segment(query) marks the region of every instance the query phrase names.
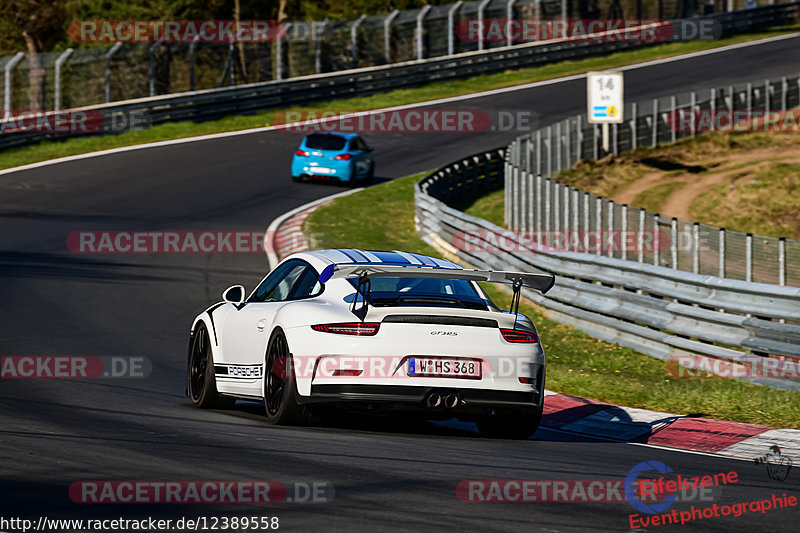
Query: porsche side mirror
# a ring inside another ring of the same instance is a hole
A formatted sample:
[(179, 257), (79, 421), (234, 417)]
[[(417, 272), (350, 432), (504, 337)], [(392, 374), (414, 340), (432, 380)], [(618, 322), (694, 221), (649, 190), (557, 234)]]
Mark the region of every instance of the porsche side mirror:
[(245, 294), (245, 288), (241, 285), (234, 285), (225, 290), (222, 295), (224, 301), (238, 305), (244, 302)]

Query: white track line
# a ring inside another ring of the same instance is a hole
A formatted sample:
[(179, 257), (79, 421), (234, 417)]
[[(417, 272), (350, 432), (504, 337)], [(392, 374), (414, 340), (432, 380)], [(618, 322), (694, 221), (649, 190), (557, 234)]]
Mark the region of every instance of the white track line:
[[(217, 133), (115, 148), (64, 157), (0, 170), (0, 176), (56, 164), (142, 149), (169, 146), (188, 143), (284, 129), (286, 126), (282, 124), (229, 132)], [(478, 98), (566, 82), (584, 78), (586, 74), (580, 74), (476, 93), (421, 102), (386, 108), (371, 110), (373, 112), (386, 112), (423, 107)], [(793, 33), (785, 35), (778, 36), (701, 51), (620, 67), (616, 70), (632, 70), (719, 53), (741, 48), (760, 45), (799, 37), (800, 33)]]

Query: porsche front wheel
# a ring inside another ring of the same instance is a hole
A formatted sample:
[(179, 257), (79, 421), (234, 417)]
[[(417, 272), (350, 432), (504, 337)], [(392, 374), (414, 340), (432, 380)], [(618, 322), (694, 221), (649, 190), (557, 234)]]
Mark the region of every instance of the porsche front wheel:
[(236, 401), (232, 398), (224, 397), (218, 393), (216, 386), (213, 358), (209, 341), (209, 336), (205, 325), (200, 324), (192, 337), (188, 367), (187, 392), (192, 402), (196, 407), (214, 409), (225, 409), (233, 406)]

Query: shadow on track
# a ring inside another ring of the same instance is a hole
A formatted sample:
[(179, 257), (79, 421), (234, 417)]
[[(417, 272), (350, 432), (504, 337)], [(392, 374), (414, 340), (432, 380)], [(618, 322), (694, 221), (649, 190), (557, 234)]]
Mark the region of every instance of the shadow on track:
[[(309, 429), (386, 434), (461, 438), (487, 440), (499, 440), (483, 437), (479, 434), (475, 423), (461, 421), (455, 418), (447, 420), (428, 420), (420, 416), (406, 415), (395, 413), (387, 414), (355, 412), (341, 412), (333, 416), (326, 416), (302, 426), (294, 426), (300, 429)], [(603, 443), (610, 440), (574, 433), (568, 434), (553, 431), (543, 425), (529, 440), (537, 441)], [(263, 422), (266, 428), (272, 427), (264, 421), (264, 406), (259, 403), (238, 401), (234, 408), (228, 411), (221, 411), (235, 416)], [(499, 439), (514, 443), (515, 440)]]
[(605, 404), (588, 403), (551, 413), (545, 413), (542, 420), (542, 425), (554, 429), (579, 434), (589, 434), (601, 439), (622, 442), (647, 443), (652, 436), (679, 420), (690, 418), (700, 418), (703, 414), (673, 415), (647, 422), (632, 420), (628, 412), (616, 406)]

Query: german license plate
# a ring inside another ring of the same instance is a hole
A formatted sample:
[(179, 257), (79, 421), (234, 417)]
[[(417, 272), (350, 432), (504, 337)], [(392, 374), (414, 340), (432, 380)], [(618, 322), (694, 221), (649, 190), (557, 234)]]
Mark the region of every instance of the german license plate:
[(480, 359), (462, 358), (428, 357), (412, 357), (408, 359), (407, 365), (408, 375), (414, 377), (438, 377), (472, 379), (481, 379), (481, 363)]
[(318, 167), (313, 167), (309, 170), (314, 173), (326, 174), (330, 174), (333, 170), (327, 167), (323, 167), (317, 166)]

